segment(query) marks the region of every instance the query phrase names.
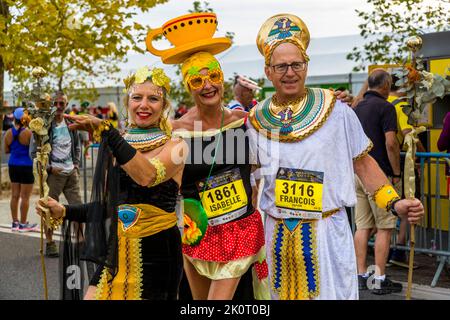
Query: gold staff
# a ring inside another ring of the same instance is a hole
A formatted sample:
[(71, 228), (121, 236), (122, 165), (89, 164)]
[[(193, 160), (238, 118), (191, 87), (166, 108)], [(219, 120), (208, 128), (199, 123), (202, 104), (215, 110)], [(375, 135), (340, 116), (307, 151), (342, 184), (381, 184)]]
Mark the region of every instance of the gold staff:
[[(416, 148), (418, 140), (418, 134), (426, 130), (423, 126), (417, 128), (417, 119), (414, 119), (414, 128), (405, 136), (405, 140), (404, 142), (407, 146), (404, 169), (405, 194), (406, 198), (415, 198), (415, 175), (414, 171), (415, 163)], [(410, 249), (409, 260), (408, 281), (406, 295), (407, 300), (411, 300), (412, 281), (414, 257), (415, 241), (415, 228), (414, 224), (410, 224)], [(422, 47), (422, 40), (418, 35), (407, 39), (407, 45), (411, 52), (411, 66), (413, 70), (416, 69), (416, 52)], [(414, 90), (414, 95), (411, 102), (412, 109), (413, 111), (417, 109), (415, 103), (415, 88)]]
[[(52, 108), (52, 103), (50, 95), (42, 92), (41, 83), (42, 78), (46, 75), (46, 71), (42, 67), (38, 67), (32, 70), (32, 76), (37, 80), (33, 87), (30, 99), (33, 102), (29, 102), (26, 110), (29, 116), (28, 122), (28, 127), (32, 130), (36, 146), (36, 156), (33, 162), (33, 171), (35, 178), (38, 182), (40, 198), (44, 198), (44, 201), (47, 202), (49, 189), (47, 183), (47, 170), (48, 158), (51, 150), (51, 146), (48, 142), (49, 139), (48, 132), (54, 117), (56, 108)], [(44, 292), (45, 300), (48, 300), (48, 292), (46, 272), (45, 262), (43, 250), (44, 240), (44, 227), (53, 229), (52, 219), (48, 209), (42, 208), (44, 214), (41, 215), (40, 239), (40, 252), (43, 275), (44, 283)]]

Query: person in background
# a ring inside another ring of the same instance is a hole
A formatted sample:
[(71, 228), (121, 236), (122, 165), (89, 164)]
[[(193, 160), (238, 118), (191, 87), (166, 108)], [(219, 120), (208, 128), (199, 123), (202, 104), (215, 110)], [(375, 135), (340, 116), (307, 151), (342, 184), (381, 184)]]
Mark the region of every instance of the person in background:
[[(79, 131), (79, 135), (80, 141), (82, 144), (84, 148), (83, 153), (85, 155), (86, 159), (90, 159), (89, 146), (92, 140), (92, 137), (91, 137), (89, 132), (83, 131)], [(91, 109), (89, 101), (85, 101), (80, 104), (80, 109), (77, 114), (78, 115), (84, 115), (89, 114)]]
[[(389, 95), (387, 99), (395, 108), (397, 119), (397, 137), (401, 151), (406, 152), (406, 147), (403, 146), (404, 137), (413, 129), (412, 125), (408, 124), (408, 117), (403, 111), (404, 107), (409, 105), (405, 92), (400, 92), (400, 87), (395, 84), (399, 79), (396, 75), (391, 73), (392, 83)], [(407, 257), (405, 251), (393, 248), (390, 252), (388, 262), (400, 266), (407, 267)], [(408, 226), (408, 219), (400, 218), (398, 222), (399, 226), (399, 230), (396, 241), (396, 245), (405, 246), (406, 242), (406, 234)], [(417, 152), (427, 152), (419, 139), (417, 143)], [(404, 157), (400, 157), (400, 172), (403, 177), (404, 161)], [(416, 186), (416, 190), (420, 190), (420, 184)], [(419, 176), (419, 171), (415, 170), (416, 176)], [(403, 191), (401, 196), (404, 197)], [(403, 180), (401, 185), (404, 185)], [(419, 181), (421, 180), (417, 179), (415, 180)]]
[[(10, 205), (12, 220), (12, 231), (27, 232), (36, 230), (37, 224), (31, 224), (27, 221), (27, 217), (29, 206), (29, 202), (34, 182), (33, 169), (33, 163), (29, 155), (30, 140), (32, 136), (32, 132), (23, 125), (21, 120), (24, 115), (24, 108), (18, 108), (13, 112), (14, 120), (13, 126), (6, 132), (4, 140), (5, 142), (5, 153), (10, 153), (8, 165), (11, 184), (11, 194)], [(18, 218), (19, 200), (20, 202), (20, 222)]]
[(178, 119), (182, 117), (182, 116), (188, 112), (188, 110), (185, 104), (184, 103), (180, 103), (176, 112), (175, 113), (175, 117), (173, 118)]
[(234, 110), (240, 110), (248, 112), (255, 104), (255, 100), (254, 98), (256, 91), (262, 89), (257, 84), (257, 83), (241, 75), (236, 75), (233, 87), (234, 99), (228, 103), (227, 108)]
[(9, 114), (4, 115), (3, 119), (3, 123), (2, 130), (5, 132), (12, 128), (14, 125), (14, 117), (13, 113), (9, 113)]
[(97, 106), (93, 111), (94, 112), (94, 116), (100, 119), (104, 119), (102, 108), (101, 106)]
[(107, 109), (106, 119), (108, 119), (115, 129), (120, 128), (119, 116), (117, 108), (115, 103), (113, 102), (108, 102), (107, 105), (106, 109)]
[[(438, 151), (450, 153), (450, 112), (447, 112), (446, 116), (444, 117), (443, 124), (443, 128), (440, 135), (437, 144)], [(447, 190), (447, 195), (450, 199), (450, 167), (448, 161), (446, 164)]]
[[(49, 130), (49, 144), (52, 146), (47, 169), (48, 173), (47, 183), (49, 188), (48, 196), (58, 201), (62, 192), (69, 204), (81, 204), (81, 199), (79, 177), (79, 168), (81, 156), (81, 149), (78, 132), (69, 130), (69, 122), (63, 117), (68, 104), (68, 100), (66, 95), (62, 92), (57, 92), (53, 98), (54, 100), (53, 104), (57, 108), (55, 117)], [(49, 257), (58, 257), (59, 255), (56, 244), (53, 240), (53, 231), (47, 228), (46, 233), (47, 242), (45, 255)], [(36, 151), (36, 146), (32, 143), (32, 156), (35, 157)]]
[[(378, 164), (394, 187), (397, 193), (401, 195), (400, 153), (399, 144), (396, 136), (397, 130), (397, 118), (395, 108), (387, 101), (390, 91), (392, 82), (391, 75), (382, 69), (376, 69), (370, 74), (368, 79), (369, 89), (364, 95), (363, 99), (354, 109), (367, 136), (373, 144), (373, 148), (369, 153)], [(391, 281), (385, 277), (385, 268), (389, 252), (391, 235), (397, 222), (397, 218), (389, 212), (382, 208), (378, 208), (375, 202), (368, 194), (357, 176), (355, 180), (356, 185), (357, 203), (355, 209), (355, 217), (357, 230), (354, 237), (358, 269), (359, 290), (367, 290), (367, 280), (369, 276), (366, 263), (367, 251), (367, 244), (372, 230), (376, 225), (377, 231), (375, 245), (375, 263), (379, 270), (376, 270), (375, 279), (380, 281), (380, 288), (373, 289), (371, 293), (380, 294), (386, 294), (402, 291), (402, 285)]]

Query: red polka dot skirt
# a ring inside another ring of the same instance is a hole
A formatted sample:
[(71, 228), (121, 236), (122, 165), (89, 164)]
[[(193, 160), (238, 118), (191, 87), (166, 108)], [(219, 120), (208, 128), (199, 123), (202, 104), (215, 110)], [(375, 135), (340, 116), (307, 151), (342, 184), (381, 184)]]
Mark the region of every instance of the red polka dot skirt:
[(183, 253), (192, 258), (206, 261), (223, 262), (228, 262), (257, 254), (264, 245), (264, 231), (260, 213), (256, 210), (254, 213), (242, 219), (215, 226), (208, 226), (206, 233), (204, 237), (197, 246), (183, 245)]

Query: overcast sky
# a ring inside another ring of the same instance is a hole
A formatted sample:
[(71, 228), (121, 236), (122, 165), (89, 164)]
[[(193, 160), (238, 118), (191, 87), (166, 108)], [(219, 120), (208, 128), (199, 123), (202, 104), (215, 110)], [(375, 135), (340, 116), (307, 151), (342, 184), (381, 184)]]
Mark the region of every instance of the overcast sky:
[[(297, 15), (306, 23), (312, 38), (355, 34), (359, 33), (358, 24), (362, 22), (355, 13), (355, 9), (366, 9), (371, 8), (365, 0), (208, 0), (209, 5), (218, 16), (219, 30), (216, 35), (221, 37), (228, 31), (235, 33), (234, 44), (254, 44), (258, 30), (264, 21), (271, 16), (280, 13), (292, 13)], [(148, 12), (137, 17), (139, 22), (152, 28), (157, 28), (170, 19), (187, 13), (193, 6), (193, 0), (170, 0), (166, 3), (155, 7)]]

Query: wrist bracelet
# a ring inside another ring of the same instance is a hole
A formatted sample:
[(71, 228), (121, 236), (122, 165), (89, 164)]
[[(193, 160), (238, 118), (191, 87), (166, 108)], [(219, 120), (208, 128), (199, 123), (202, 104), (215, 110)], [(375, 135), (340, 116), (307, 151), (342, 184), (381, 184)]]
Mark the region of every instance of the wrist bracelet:
[(387, 211), (389, 211), (390, 210), (389, 205), (391, 203), (395, 200), (400, 198), (394, 188), (389, 184), (384, 184), (374, 192), (373, 199), (378, 207)]
[(398, 217), (398, 214), (396, 210), (395, 209), (395, 204), (399, 201), (401, 200), (398, 198), (396, 199), (394, 199), (388, 203), (388, 208), (390, 209), (388, 209), (393, 215)]
[(104, 131), (109, 131), (112, 126), (109, 120), (103, 120), (97, 128), (93, 131), (93, 135), (94, 141), (99, 142), (101, 141), (101, 136)]
[(156, 174), (155, 181), (149, 185), (148, 186), (148, 187), (152, 187), (163, 182), (164, 179), (166, 175), (166, 169), (163, 163), (156, 157), (154, 158), (149, 159), (149, 162), (154, 166), (156, 170)]
[(66, 208), (67, 207), (63, 206), (63, 211), (62, 215), (58, 218), (56, 218), (50, 217), (49, 225), (48, 225), (51, 230), (54, 230), (58, 228), (63, 223), (65, 215), (66, 215)]

